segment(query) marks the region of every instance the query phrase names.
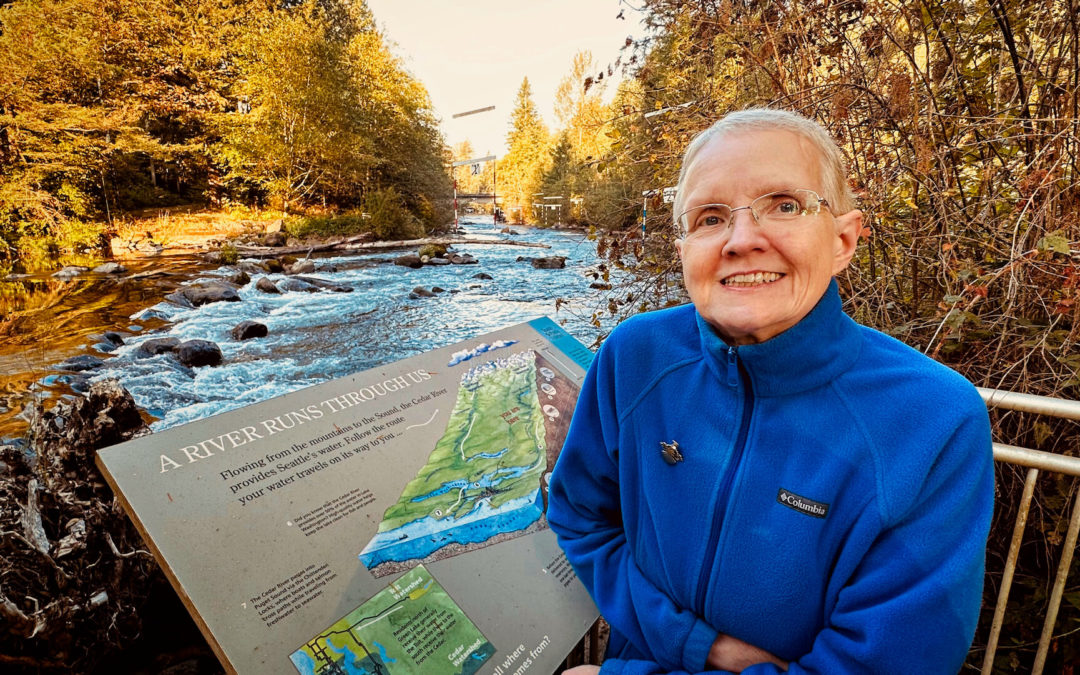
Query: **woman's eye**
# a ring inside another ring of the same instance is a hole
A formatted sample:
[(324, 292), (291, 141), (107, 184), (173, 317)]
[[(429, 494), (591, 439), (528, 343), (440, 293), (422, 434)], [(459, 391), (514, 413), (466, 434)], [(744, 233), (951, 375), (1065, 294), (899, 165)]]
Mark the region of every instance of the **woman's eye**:
[(786, 197), (787, 198), (778, 199), (774, 204), (774, 211), (783, 215), (796, 215), (800, 213), (802, 209), (799, 203), (794, 198)]

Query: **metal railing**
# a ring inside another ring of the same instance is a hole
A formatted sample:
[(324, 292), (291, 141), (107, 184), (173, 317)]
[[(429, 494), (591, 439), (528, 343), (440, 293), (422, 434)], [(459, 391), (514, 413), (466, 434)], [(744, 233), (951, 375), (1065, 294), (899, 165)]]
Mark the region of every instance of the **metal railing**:
[[(981, 671), (983, 675), (991, 675), (1019, 551), (1025, 528), (1036, 481), (1041, 470), (1080, 477), (1080, 459), (1006, 444), (994, 443), (993, 449), (995, 461), (1028, 467), (1018, 513), (1013, 532)], [(1080, 528), (1080, 490), (1077, 490), (1064, 545), (1055, 578), (1032, 671), (1033, 675), (1042, 675)], [(1000, 408), (1080, 421), (1080, 401), (1075, 401), (990, 389), (980, 388), (979, 392), (989, 408)]]

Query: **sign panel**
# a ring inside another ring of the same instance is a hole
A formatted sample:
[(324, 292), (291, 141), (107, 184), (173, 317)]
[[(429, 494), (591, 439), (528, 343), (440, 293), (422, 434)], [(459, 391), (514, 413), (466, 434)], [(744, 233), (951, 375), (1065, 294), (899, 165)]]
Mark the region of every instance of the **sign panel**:
[(497, 675), (552, 672), (597, 618), (596, 609), (560, 551), (544, 517), (548, 477), (559, 452), (591, 353), (546, 317), (391, 364), (101, 450), (97, 462), (226, 669), (237, 673)]

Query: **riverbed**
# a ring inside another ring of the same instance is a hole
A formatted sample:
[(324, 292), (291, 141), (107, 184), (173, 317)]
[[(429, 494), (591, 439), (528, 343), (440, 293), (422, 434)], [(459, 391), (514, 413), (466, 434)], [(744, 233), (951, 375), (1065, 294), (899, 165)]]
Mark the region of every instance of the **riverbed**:
[[(455, 246), (453, 250), (474, 256), (479, 263), (414, 269), (393, 265), (391, 259), (408, 251), (312, 255), (317, 267), (310, 276), (353, 289), (349, 292), (286, 292), (275, 296), (255, 289), (259, 274), (238, 290), (240, 302), (217, 302), (192, 308), (169, 302), (164, 296), (182, 285), (230, 278), (236, 267), (209, 263), (199, 256), (174, 256), (128, 262), (123, 281), (86, 275), (64, 284), (44, 275), (19, 281), (33, 292), (34, 320), (8, 324), (8, 334), (0, 333), (0, 437), (18, 436), (26, 429), (26, 406), (36, 399), (55, 399), (98, 379), (117, 378), (159, 430), (250, 404), (542, 316), (550, 316), (581, 342), (590, 346), (610, 325), (593, 326), (594, 313), (606, 314), (607, 293), (590, 287), (599, 263), (594, 245), (583, 232), (517, 227), (514, 235), (501, 234), (488, 218), (463, 219), (462, 226), (469, 235), (545, 244), (547, 249), (476, 243)], [(136, 350), (145, 340), (163, 337), (211, 340), (221, 347), (222, 365), (191, 368), (181, 365), (171, 353), (137, 359)], [(84, 353), (105, 361), (101, 366), (76, 375), (55, 369), (58, 363)], [(237, 342), (229, 332), (243, 320), (258, 321), (268, 327), (267, 337)], [(565, 256), (565, 269), (535, 269), (527, 257)], [(101, 337), (107, 330), (119, 333), (125, 343), (117, 347)], [(416, 286), (435, 291), (435, 297), (409, 298)], [(284, 274), (265, 274), (272, 281), (280, 281)]]

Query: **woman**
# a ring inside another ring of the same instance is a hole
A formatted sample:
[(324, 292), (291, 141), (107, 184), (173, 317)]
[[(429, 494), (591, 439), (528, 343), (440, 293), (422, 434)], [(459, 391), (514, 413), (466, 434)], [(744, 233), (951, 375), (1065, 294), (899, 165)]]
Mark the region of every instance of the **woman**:
[(834, 276), (849, 265), (862, 227), (862, 214), (854, 208), (839, 150), (821, 126), (796, 114), (775, 110), (749, 110), (729, 114), (692, 141), (684, 156), (675, 206), (684, 279), (692, 304), (637, 316), (621, 324), (605, 342), (587, 374), (568, 436), (552, 478), (548, 519), (568, 557), (613, 630), (602, 672), (644, 675), (712, 670), (752, 673), (957, 673), (973, 637), (980, 604), (984, 549), (992, 512), (993, 472), (988, 415), (975, 389), (958, 374), (877, 331), (857, 325), (842, 312)]

